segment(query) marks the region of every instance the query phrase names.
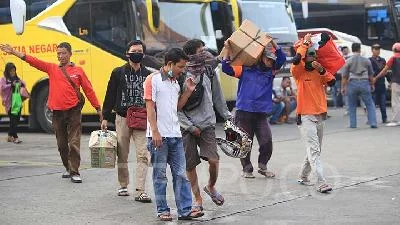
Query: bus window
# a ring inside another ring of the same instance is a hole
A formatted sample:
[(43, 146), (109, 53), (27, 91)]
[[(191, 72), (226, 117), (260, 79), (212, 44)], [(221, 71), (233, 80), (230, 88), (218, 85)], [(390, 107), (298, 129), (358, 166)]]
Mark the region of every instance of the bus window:
[(27, 5), (27, 18), (28, 20), (34, 17), (57, 1), (58, 0), (25, 0), (25, 1)]
[(91, 42), (91, 38), (90, 19), (90, 7), (89, 3), (80, 3), (78, 2), (73, 5), (71, 9), (67, 12), (63, 19), (68, 29), (73, 36), (80, 38), (87, 41)]
[(12, 22), (11, 17), (10, 6), (10, 2), (7, 0), (3, 0), (1, 1), (0, 2), (0, 24), (7, 24)]
[(101, 2), (93, 4), (91, 10), (92, 27), (93, 31), (92, 35), (93, 41), (109, 47), (111, 50), (122, 53), (125, 51), (125, 48), (129, 40), (127, 24), (127, 19), (125, 18), (126, 12), (120, 12), (126, 10), (126, 6), (125, 8), (122, 1), (111, 1), (109, 2)]

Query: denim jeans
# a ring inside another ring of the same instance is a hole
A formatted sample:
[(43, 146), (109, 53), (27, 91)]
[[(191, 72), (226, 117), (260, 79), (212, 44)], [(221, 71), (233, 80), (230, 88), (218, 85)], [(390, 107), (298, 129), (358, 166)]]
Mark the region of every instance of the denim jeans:
[(282, 114), (285, 107), (285, 104), (282, 102), (278, 102), (280, 103), (273, 103), (272, 111), (271, 114), (272, 112), (272, 117), (270, 118), (270, 122), (277, 122), (280, 117)]
[(373, 95), (376, 106), (377, 104), (380, 108), (380, 110), (382, 118), (382, 122), (386, 122), (387, 120), (386, 103), (386, 90), (385, 88), (381, 89), (376, 88), (374, 93)]
[(341, 80), (337, 80), (339, 81), (336, 81), (334, 86), (332, 88), (332, 94), (333, 106), (336, 107), (342, 107), (344, 103), (343, 97), (341, 93)]
[(376, 114), (375, 109), (375, 105), (372, 98), (371, 89), (370, 84), (368, 80), (350, 80), (349, 84), (348, 85), (348, 93), (349, 109), (350, 127), (352, 128), (356, 128), (357, 126), (357, 120), (356, 116), (357, 106), (357, 101), (358, 97), (361, 97), (361, 99), (365, 104), (367, 111), (368, 122), (370, 126), (377, 126)]
[(178, 216), (187, 216), (191, 213), (192, 199), (191, 186), (186, 174), (186, 162), (182, 139), (181, 137), (162, 138), (162, 146), (156, 149), (152, 143), (152, 139), (148, 137), (148, 148), (151, 154), (151, 160), (153, 167), (153, 183), (155, 194), (158, 215), (171, 212), (168, 206), (166, 198), (167, 177), (166, 173), (167, 163), (170, 165), (173, 181), (173, 187), (178, 214)]

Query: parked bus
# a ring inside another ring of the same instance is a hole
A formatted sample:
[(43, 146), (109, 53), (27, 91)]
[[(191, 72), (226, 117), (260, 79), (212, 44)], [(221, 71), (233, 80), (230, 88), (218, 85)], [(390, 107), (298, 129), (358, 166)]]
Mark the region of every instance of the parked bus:
[[(194, 38), (203, 39), (211, 49), (218, 51), (223, 45), (224, 40), (230, 36), (233, 30), (232, 15), (228, 0), (162, 0), (158, 1), (154, 0), (26, 0), (26, 12), (27, 20), (24, 33), (18, 36), (12, 28), (9, 0), (0, 0), (0, 28), (1, 32), (0, 43), (9, 43), (18, 50), (50, 62), (57, 62), (56, 53), (57, 44), (64, 41), (71, 43), (73, 50), (72, 61), (83, 68), (91, 81), (95, 91), (101, 103), (104, 99), (107, 83), (112, 69), (125, 63), (125, 46), (131, 39), (141, 39), (147, 44), (148, 53), (144, 60), (144, 65), (157, 69), (161, 66), (162, 60), (165, 50), (175, 46), (181, 46), (188, 40)], [(31, 94), (31, 99), (24, 103), (22, 114), (23, 118), (28, 118), (30, 128), (40, 128), (47, 132), (51, 132), (52, 128), (51, 123), (52, 112), (47, 108), (48, 84), (48, 76), (14, 57), (1, 53), (0, 72), (2, 73), (6, 62), (15, 62), (19, 76), (27, 83), (28, 90)], [(83, 121), (90, 121), (95, 112), (87, 103), (82, 111)], [(7, 113), (0, 107), (0, 118)]]

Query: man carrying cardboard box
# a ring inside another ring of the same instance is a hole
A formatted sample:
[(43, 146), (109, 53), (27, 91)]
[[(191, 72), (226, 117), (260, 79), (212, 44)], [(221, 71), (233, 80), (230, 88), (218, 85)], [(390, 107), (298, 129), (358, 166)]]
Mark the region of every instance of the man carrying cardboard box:
[[(246, 131), (251, 139), (256, 135), (260, 147), (259, 150), (258, 166), (259, 168), (258, 173), (266, 177), (272, 178), (276, 175), (267, 169), (267, 164), (272, 154), (272, 137), (267, 118), (272, 110), (272, 88), (275, 71), (279, 70), (286, 61), (286, 57), (281, 49), (272, 39), (269, 35), (264, 34), (266, 39), (271, 40), (272, 46), (263, 47), (261, 56), (251, 66), (236, 66), (232, 65), (232, 55), (234, 58), (234, 53), (231, 44), (231, 38), (225, 42), (225, 50), (222, 56), (222, 70), (227, 74), (235, 77), (239, 79), (239, 85), (237, 95), (235, 120), (238, 126)], [(241, 159), (243, 170), (243, 178), (254, 178), (252, 164), (250, 160), (250, 152), (245, 158)]]

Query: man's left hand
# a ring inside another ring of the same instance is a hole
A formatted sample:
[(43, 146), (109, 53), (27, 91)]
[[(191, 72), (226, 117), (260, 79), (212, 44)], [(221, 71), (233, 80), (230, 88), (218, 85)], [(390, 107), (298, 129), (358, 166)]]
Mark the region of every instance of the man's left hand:
[(187, 78), (185, 82), (187, 90), (191, 92), (193, 92), (196, 86), (196, 84), (193, 79), (194, 78), (188, 77), (190, 78)]
[(324, 70), (324, 68), (319, 62), (315, 61), (312, 62), (312, 67), (318, 70), (318, 72), (320, 72)]

